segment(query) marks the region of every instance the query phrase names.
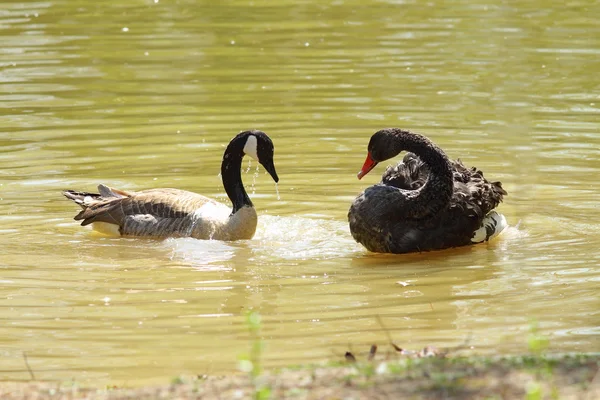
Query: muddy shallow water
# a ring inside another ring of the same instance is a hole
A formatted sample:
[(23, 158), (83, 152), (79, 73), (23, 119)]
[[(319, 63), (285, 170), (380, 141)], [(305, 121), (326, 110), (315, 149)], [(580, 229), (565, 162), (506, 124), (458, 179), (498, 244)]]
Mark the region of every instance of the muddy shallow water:
[[(83, 3), (62, 1), (6, 4), (0, 18), (6, 44), (0, 56), (0, 130), (0, 376), (4, 379), (28, 379), (21, 352), (25, 351), (38, 379), (72, 379), (131, 384), (163, 382), (180, 373), (218, 373), (236, 370), (237, 360), (251, 345), (244, 314), (249, 310), (261, 312), (265, 367), (326, 360), (352, 349), (387, 340), (374, 315), (380, 315), (396, 342), (410, 348), (455, 346), (468, 339), (478, 353), (523, 352), (533, 322), (549, 338), (551, 351), (599, 351), (600, 225), (597, 220), (600, 147), (597, 66), (600, 24), (584, 1), (554, 8), (538, 2), (520, 6), (459, 2), (449, 9), (442, 3), (380, 1), (367, 6), (355, 0), (326, 6), (318, 2), (233, 2), (219, 5), (198, 1), (154, 1)], [(426, 133), (452, 157), (481, 168), (490, 179), (502, 181), (509, 194), (500, 208), (512, 226), (497, 240), (486, 245), (431, 253), (397, 256), (368, 254), (349, 234), (345, 215), (352, 200), (363, 188), (378, 181), (383, 165), (358, 182), (357, 177), (371, 133), (391, 125)], [(260, 216), (255, 239), (231, 243), (185, 239), (151, 240), (108, 238), (93, 233), (71, 220), (78, 208), (60, 196), (62, 188), (92, 191), (100, 183), (128, 190), (175, 186), (227, 201), (218, 173), (224, 147), (237, 131), (251, 128), (266, 130), (275, 143), (275, 162), (280, 179), (277, 188), (264, 170), (245, 160), (244, 182)]]

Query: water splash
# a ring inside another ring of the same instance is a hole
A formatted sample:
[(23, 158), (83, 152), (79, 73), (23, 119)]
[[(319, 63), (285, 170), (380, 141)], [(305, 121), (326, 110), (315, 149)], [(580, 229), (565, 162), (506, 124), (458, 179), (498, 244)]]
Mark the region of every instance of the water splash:
[(259, 174), (259, 166), (257, 165), (256, 169), (253, 175), (253, 180), (251, 186), (252, 191), (252, 195), (256, 194), (255, 193), (255, 190), (256, 180)]
[(308, 218), (302, 217), (283, 217), (267, 215), (260, 215), (255, 237), (250, 240), (227, 242), (211, 240), (199, 240), (188, 238), (171, 238), (162, 243), (172, 251), (171, 259), (182, 260), (196, 267), (209, 268), (234, 268), (238, 265), (256, 264), (260, 265), (278, 263), (282, 261), (330, 259), (336, 259), (342, 257), (350, 257), (364, 254), (365, 250), (351, 238), (347, 222), (341, 221)]
[(272, 260), (274, 255), (278, 258), (284, 260), (329, 259), (355, 255), (364, 253), (364, 249), (353, 240), (346, 222), (333, 220), (317, 219), (301, 217), (286, 217), (266, 215), (260, 215), (256, 234), (253, 241), (258, 241), (258, 245), (254, 246), (253, 251), (255, 261), (267, 261)]
[(243, 172), (247, 173), (249, 172), (251, 168), (252, 162), (251, 162), (252, 160), (249, 156), (248, 159), (248, 164), (247, 169)]
[(281, 200), (281, 199), (278, 187), (278, 183), (276, 181), (275, 183), (275, 187), (277, 196), (277, 200)]

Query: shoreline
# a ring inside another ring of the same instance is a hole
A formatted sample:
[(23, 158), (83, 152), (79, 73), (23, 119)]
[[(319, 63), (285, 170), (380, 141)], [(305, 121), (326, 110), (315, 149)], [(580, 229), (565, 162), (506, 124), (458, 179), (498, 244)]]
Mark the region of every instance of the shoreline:
[(460, 399), (485, 399), (489, 398), (510, 399), (600, 399), (600, 353), (557, 355), (533, 355), (488, 357), (472, 356), (460, 356), (446, 357), (442, 354), (435, 354), (414, 358), (405, 357), (386, 360), (353, 361), (353, 356), (347, 352), (345, 362), (325, 365), (300, 366), (268, 371), (258, 376), (252, 374), (175, 378), (170, 384), (135, 387), (104, 387), (80, 386), (75, 382), (0, 382), (0, 400), (30, 399), (101, 399), (114, 400), (137, 399), (344, 399), (393, 399), (397, 398)]

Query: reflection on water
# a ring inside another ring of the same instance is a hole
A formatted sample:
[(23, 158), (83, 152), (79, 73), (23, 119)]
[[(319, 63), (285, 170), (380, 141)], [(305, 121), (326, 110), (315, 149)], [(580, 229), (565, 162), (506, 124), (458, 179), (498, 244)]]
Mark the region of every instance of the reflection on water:
[[(356, 354), (388, 339), (374, 317), (379, 314), (396, 342), (407, 348), (456, 346), (468, 338), (477, 353), (524, 352), (531, 321), (538, 321), (554, 352), (600, 350), (597, 289), (600, 278), (600, 243), (597, 200), (600, 151), (597, 63), (600, 25), (585, 1), (553, 8), (540, 1), (515, 6), (466, 1), (453, 4), (385, 1), (366, 4), (353, 0), (332, 4), (292, 1), (217, 4), (195, 1), (134, 3), (110, 2), (4, 2), (0, 20), (4, 32), (0, 66), (0, 234), (0, 376), (4, 379), (29, 379), (21, 353), (25, 351), (37, 378), (135, 384), (166, 381), (179, 374), (219, 373), (235, 370), (237, 357), (248, 350), (250, 338), (243, 318), (250, 308), (263, 316), (264, 362), (267, 367), (339, 358), (350, 346)], [(372, 132), (389, 125), (407, 128), (427, 134), (451, 156), (482, 169), (490, 180), (500, 180), (509, 193), (500, 209), (512, 226), (495, 241), (478, 246), (402, 256), (370, 254), (352, 240), (345, 220), (349, 205), (360, 191), (379, 180), (377, 174), (356, 180)], [(59, 194), (64, 189), (93, 190), (101, 182), (127, 191), (169, 186), (193, 191), (227, 202), (218, 173), (225, 144), (241, 129), (260, 128), (273, 138), (280, 182), (275, 187), (262, 168), (244, 163), (244, 181), (260, 216), (255, 239), (229, 243), (183, 239), (153, 240), (104, 237), (79, 226), (72, 218), (78, 210)]]

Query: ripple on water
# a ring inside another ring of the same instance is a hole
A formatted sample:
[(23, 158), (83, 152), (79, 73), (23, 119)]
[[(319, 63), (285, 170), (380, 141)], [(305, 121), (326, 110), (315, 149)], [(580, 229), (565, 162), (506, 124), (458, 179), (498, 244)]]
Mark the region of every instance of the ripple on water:
[[(182, 260), (198, 268), (210, 270), (229, 270), (239, 257), (244, 257), (249, 262), (257, 264), (268, 264), (280, 261), (323, 260), (339, 258), (349, 258), (364, 255), (367, 251), (352, 238), (347, 223), (343, 221), (292, 216), (288, 217), (264, 215), (260, 216), (255, 237), (251, 240), (228, 242), (198, 240), (190, 238), (167, 239), (163, 244), (172, 250), (171, 259)], [(527, 232), (522, 230), (517, 226), (510, 226), (494, 241), (495, 247), (504, 248), (527, 236)]]
[(287, 261), (313, 259), (318, 260), (346, 257), (364, 253), (364, 249), (353, 240), (348, 229), (347, 223), (334, 220), (315, 219), (300, 217), (284, 217), (263, 215), (259, 219), (256, 235), (252, 240), (232, 242), (205, 241), (188, 238), (168, 239), (163, 244), (172, 249), (172, 260), (183, 260), (201, 268), (216, 269), (228, 268), (223, 265), (237, 257), (244, 256), (254, 263), (268, 263), (283, 260)]
[(274, 256), (285, 260), (324, 259), (347, 257), (364, 253), (364, 249), (354, 241), (349, 231), (348, 224), (344, 221), (321, 219), (314, 219), (302, 217), (286, 217), (262, 216), (256, 233), (255, 240), (259, 240), (261, 245), (254, 250), (258, 259), (267, 259)]

